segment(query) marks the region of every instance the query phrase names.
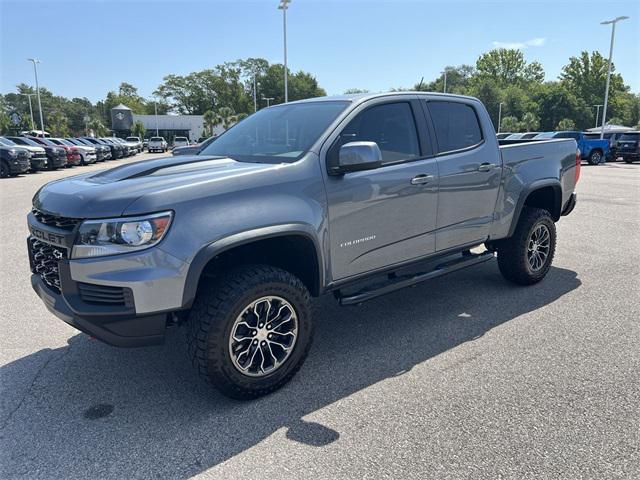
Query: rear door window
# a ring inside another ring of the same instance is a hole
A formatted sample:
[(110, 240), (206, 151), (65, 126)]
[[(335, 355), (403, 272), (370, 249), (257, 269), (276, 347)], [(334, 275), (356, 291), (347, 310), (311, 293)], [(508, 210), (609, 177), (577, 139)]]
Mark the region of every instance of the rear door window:
[(474, 108), (467, 104), (457, 102), (437, 101), (428, 101), (427, 105), (431, 116), (438, 145), (438, 153), (444, 153), (464, 149), (475, 146), (482, 142), (483, 137), (479, 121)]

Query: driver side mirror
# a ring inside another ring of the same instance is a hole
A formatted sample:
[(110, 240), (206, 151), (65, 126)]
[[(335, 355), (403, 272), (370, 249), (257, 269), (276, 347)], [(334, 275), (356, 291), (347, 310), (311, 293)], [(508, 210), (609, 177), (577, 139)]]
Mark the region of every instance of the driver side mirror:
[(347, 143), (340, 148), (338, 156), (338, 164), (334, 169), (334, 173), (338, 174), (352, 172), (370, 170), (378, 168), (382, 165), (382, 153), (377, 143), (369, 141), (358, 141)]

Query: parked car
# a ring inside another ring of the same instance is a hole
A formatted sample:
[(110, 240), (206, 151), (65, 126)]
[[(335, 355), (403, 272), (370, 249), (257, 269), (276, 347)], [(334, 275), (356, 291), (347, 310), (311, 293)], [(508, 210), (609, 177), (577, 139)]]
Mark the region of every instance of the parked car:
[(506, 139), (509, 136), (513, 134), (510, 132), (504, 132), (502, 133), (497, 133), (496, 136), (498, 140)]
[(133, 156), (137, 155), (138, 151), (138, 147), (137, 143), (133, 142), (129, 142), (121, 138), (117, 137), (108, 137), (110, 138), (114, 141), (126, 147), (128, 152), (128, 156)]
[(129, 157), (135, 154), (135, 151), (132, 146), (125, 143), (124, 141), (120, 142), (118, 138), (114, 137), (103, 137), (99, 138), (104, 142), (110, 143), (110, 144), (119, 146), (122, 150), (122, 157)]
[(80, 155), (80, 165), (87, 165), (96, 163), (97, 157), (96, 149), (91, 147), (85, 146), (79, 146), (73, 143), (68, 140), (59, 138), (49, 138), (50, 141), (63, 147), (64, 148), (68, 147), (71, 151), (72, 155)]
[[(625, 129), (623, 130), (609, 131), (605, 131), (603, 138), (609, 141), (609, 153), (606, 158), (606, 162), (615, 162), (619, 156), (617, 152), (618, 148), (618, 144), (621, 137), (626, 133), (632, 131), (629, 129)], [(594, 139), (596, 140), (600, 139), (600, 133), (589, 132), (584, 134), (585, 138), (590, 139)]]
[[(184, 325), (189, 355), (198, 371), (228, 396), (247, 400), (267, 394), (286, 384), (297, 372), (309, 351), (313, 330), (310, 297), (330, 293), (343, 305), (354, 305), (396, 290), (495, 258), (504, 278), (522, 286), (542, 281), (550, 269), (556, 246), (556, 222), (574, 209), (581, 162), (574, 138), (499, 146), (488, 112), (478, 99), (453, 95), (395, 92), (346, 98), (315, 98), (262, 109), (225, 132), (197, 156), (164, 157), (48, 184), (36, 193), (28, 220), (32, 286), (50, 311), (69, 324), (111, 345), (136, 346), (162, 343), (168, 325)], [(60, 235), (59, 223), (72, 233)], [(486, 250), (472, 254), (472, 249), (484, 245)]]
[(36, 146), (26, 145), (20, 145), (5, 137), (0, 137), (0, 144), (7, 147), (18, 147), (26, 149), (30, 154), (30, 172), (36, 172), (42, 170), (47, 167), (47, 157), (44, 148)]
[(57, 146), (64, 149), (67, 160), (66, 167), (69, 168), (80, 165), (82, 161), (82, 155), (80, 151), (74, 146), (72, 147), (64, 144), (58, 141), (54, 141), (51, 137), (44, 138), (36, 137), (29, 137), (33, 140), (43, 145)]
[(119, 144), (114, 144), (103, 140), (98, 138), (90, 137), (82, 137), (82, 140), (85, 140), (95, 145), (100, 145), (107, 146), (110, 150), (111, 155), (111, 159), (119, 159), (125, 157), (125, 150), (123, 146)]
[(126, 137), (126, 142), (128, 142), (134, 144), (136, 148), (138, 153), (141, 153), (143, 150), (143, 144), (140, 138), (141, 137), (133, 136), (128, 136), (130, 137)]
[(617, 153), (622, 158), (624, 162), (629, 163), (640, 160), (640, 131), (625, 132), (619, 139)]
[(4, 144), (0, 144), (0, 178), (6, 178), (12, 176), (16, 176), (20, 174), (25, 173), (30, 169), (30, 159), (31, 155), (27, 149), (17, 146), (5, 146)]
[(66, 138), (66, 140), (71, 143), (80, 147), (84, 147), (93, 148), (96, 154), (96, 162), (102, 162), (110, 158), (110, 151), (109, 147), (102, 145), (95, 145), (85, 140), (78, 138)]
[(34, 146), (44, 148), (47, 159), (47, 167), (50, 171), (59, 168), (67, 166), (67, 157), (66, 152), (63, 148), (53, 145), (38, 142), (31, 137), (11, 136), (7, 136), (8, 139), (21, 146)]
[(541, 133), (535, 136), (534, 139), (539, 140), (539, 139), (570, 138), (576, 140), (579, 149), (583, 160), (587, 160), (589, 164), (594, 165), (604, 162), (606, 157), (609, 153), (609, 141), (607, 140), (593, 139), (587, 138), (583, 132), (575, 131), (558, 131), (556, 132), (547, 132)]
[(207, 139), (206, 139), (201, 143), (185, 146), (179, 147), (175, 147), (172, 151), (173, 156), (183, 155), (197, 155), (212, 142), (217, 138), (213, 136)]
[(148, 143), (149, 141), (146, 137), (143, 141), (143, 150), (148, 149)]
[(164, 138), (156, 136), (157, 137), (151, 137), (148, 144), (148, 150), (151, 154), (151, 152), (161, 152), (163, 153), (167, 151), (168, 145)]
[(187, 137), (181, 136), (175, 136), (173, 142), (173, 148), (189, 146), (190, 144), (189, 140)]

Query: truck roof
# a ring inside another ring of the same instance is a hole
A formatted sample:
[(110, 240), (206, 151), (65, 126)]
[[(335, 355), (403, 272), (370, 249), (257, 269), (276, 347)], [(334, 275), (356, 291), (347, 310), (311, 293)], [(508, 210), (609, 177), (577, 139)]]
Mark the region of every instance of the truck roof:
[[(436, 96), (445, 98), (466, 99), (478, 100), (474, 97), (461, 95), (436, 92), (422, 91), (399, 91), (397, 92), (363, 93), (359, 94), (350, 94), (320, 97), (316, 97), (289, 102), (289, 104), (293, 104), (314, 102), (327, 101), (349, 101), (355, 103), (359, 103), (371, 99), (389, 96), (406, 96), (423, 95)], [(275, 106), (283, 105), (284, 104), (274, 105)]]

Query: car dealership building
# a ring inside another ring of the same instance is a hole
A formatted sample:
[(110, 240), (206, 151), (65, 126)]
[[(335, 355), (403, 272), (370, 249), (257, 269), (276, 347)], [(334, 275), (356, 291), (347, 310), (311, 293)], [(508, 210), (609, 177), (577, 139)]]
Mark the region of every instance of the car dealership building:
[[(146, 130), (145, 137), (158, 136), (164, 137), (171, 144), (175, 136), (186, 136), (191, 142), (196, 142), (201, 138), (205, 136), (209, 136), (209, 132), (205, 132), (203, 115), (141, 115), (135, 114), (126, 106), (121, 104), (111, 109), (111, 117), (113, 128), (118, 136), (130, 136), (133, 125), (136, 121), (141, 121)], [(218, 135), (225, 130), (220, 126), (214, 127), (214, 134)]]

